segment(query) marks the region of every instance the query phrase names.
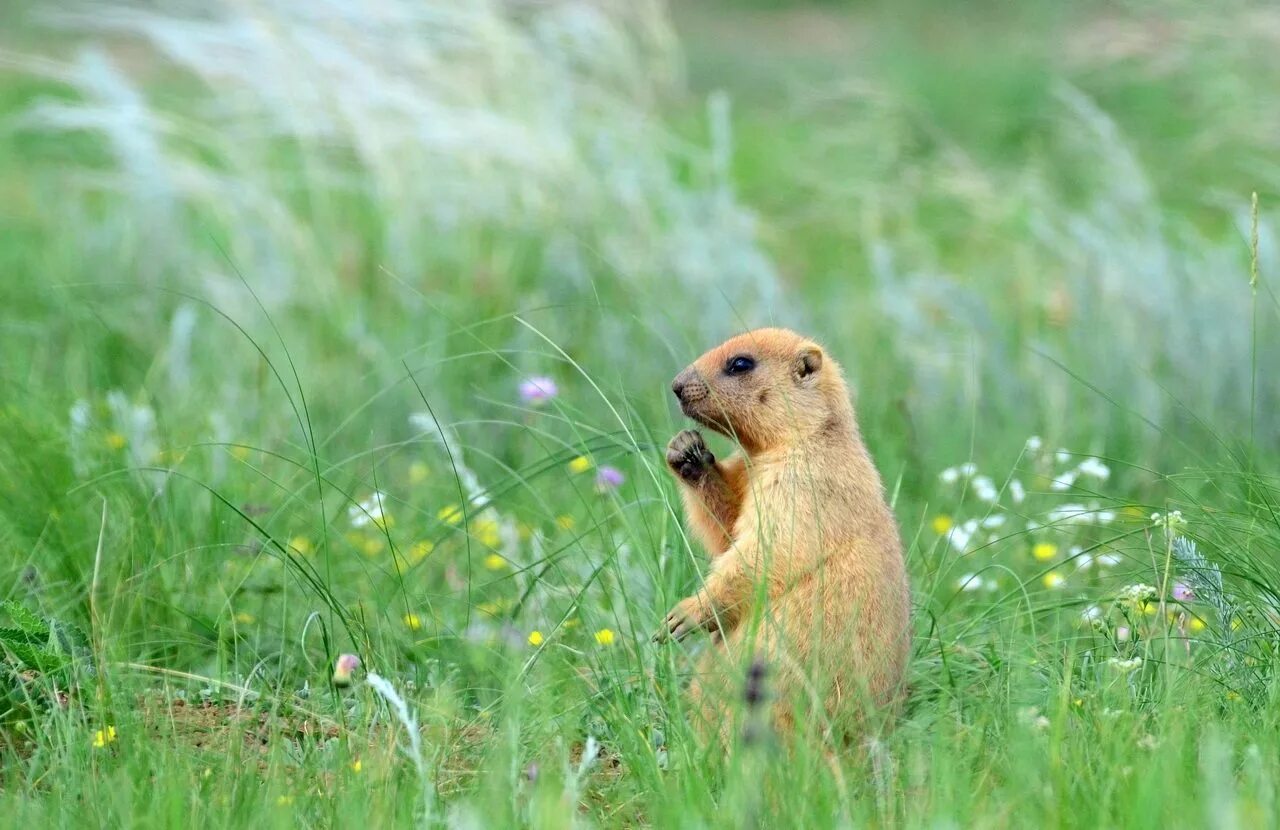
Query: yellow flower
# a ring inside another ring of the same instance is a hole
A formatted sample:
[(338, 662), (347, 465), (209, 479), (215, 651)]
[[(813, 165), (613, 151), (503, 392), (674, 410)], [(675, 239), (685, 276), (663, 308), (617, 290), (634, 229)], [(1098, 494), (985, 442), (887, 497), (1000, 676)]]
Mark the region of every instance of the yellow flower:
[(128, 442), (125, 436), (117, 432), (111, 432), (106, 435), (105, 440), (106, 445), (112, 450), (119, 450), (124, 448)]
[(298, 553), (304, 555), (311, 555), (314, 551), (314, 547), (309, 539), (304, 536), (299, 535), (291, 538), (288, 543), (288, 546)]
[(568, 463), (568, 468), (571, 473), (578, 474), (588, 471), (592, 467), (590, 460), (584, 456), (577, 456)]
[(244, 461), (248, 459), (250, 454), (250, 450), (248, 447), (236, 445), (232, 447), (230, 451), (232, 456), (237, 460)]
[(598, 645), (605, 646), (612, 645), (615, 639), (615, 634), (611, 629), (606, 628), (596, 631), (594, 637)]
[(559, 528), (566, 531), (570, 531), (573, 530), (576, 524), (575, 520), (572, 516), (566, 515), (561, 515), (556, 518), (556, 523)]
[(94, 735), (93, 744), (94, 748), (103, 748), (117, 739), (117, 732), (115, 726), (108, 726), (104, 729), (95, 731)]
[(358, 774), (362, 772), (362, 762), (360, 759), (356, 759), (350, 766), (352, 773)]
[(422, 625), (421, 618), (416, 613), (410, 612), (403, 615), (403, 622), (411, 631), (417, 631), (421, 629)]
[(1142, 602), (1141, 609), (1142, 613), (1148, 616), (1153, 616), (1158, 613), (1159, 608), (1158, 603), (1152, 601)]
[(931, 522), (931, 526), (934, 532), (939, 535), (947, 533), (953, 526), (953, 521), (950, 516), (943, 514), (934, 517)]
[(539, 630), (534, 630), (529, 634), (528, 641), (530, 646), (537, 647), (543, 644), (544, 640), (544, 636)]
[(1189, 622), (1188, 629), (1193, 633), (1198, 633), (1203, 631), (1206, 627), (1205, 621), (1198, 617), (1192, 617)]
[(576, 618), (570, 618), (563, 623), (562, 626), (565, 629), (571, 629), (575, 628), (579, 625), (580, 621)]
[(239, 612), (234, 615), (234, 621), (242, 625), (249, 625), (254, 623), (257, 619), (252, 615), (245, 612)]
[(463, 513), (461, 507), (457, 505), (450, 505), (438, 511), (437, 518), (441, 521), (452, 526), (458, 525), (463, 520)]
[(508, 567), (508, 561), (499, 554), (493, 553), (484, 558), (483, 564), (486, 569), (493, 571), (501, 570)]
[(385, 545), (385, 540), (381, 537), (370, 536), (365, 538), (361, 541), (360, 547), (365, 556), (372, 557), (378, 555), (383, 549)]
[(1233, 691), (1228, 691), (1226, 694), (1226, 699), (1233, 702), (1241, 699), (1241, 695), (1237, 692)]
[(422, 561), (434, 551), (434, 545), (431, 541), (423, 540), (414, 543), (409, 550), (409, 558), (412, 563), (417, 563)]
[(501, 542), (499, 523), (490, 517), (475, 521), (472, 525), (473, 535), (479, 543), (487, 547), (494, 548), (498, 547)]
[(1043, 586), (1049, 589), (1055, 589), (1061, 587), (1065, 581), (1065, 577), (1057, 571), (1050, 571), (1042, 577)]
[(1243, 625), (1243, 621), (1239, 618), (1233, 618), (1230, 623), (1230, 627), (1231, 631), (1238, 631)]
[(1058, 549), (1055, 544), (1047, 542), (1041, 542), (1034, 545), (1032, 549), (1032, 554), (1035, 559), (1039, 561), (1047, 561), (1052, 559), (1056, 556)]
[(292, 805), (294, 801), (293, 795), (280, 795), (276, 801), (276, 805), (283, 807)]
[(424, 481), (428, 478), (430, 471), (426, 464), (421, 462), (413, 462), (409, 468), (409, 480), (411, 484), (418, 484)]

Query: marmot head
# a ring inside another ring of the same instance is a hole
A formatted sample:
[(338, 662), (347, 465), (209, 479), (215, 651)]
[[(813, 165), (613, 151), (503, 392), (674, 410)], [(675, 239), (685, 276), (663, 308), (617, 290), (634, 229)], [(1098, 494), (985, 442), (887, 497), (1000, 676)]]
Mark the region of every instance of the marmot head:
[(852, 409), (840, 368), (816, 343), (786, 329), (764, 328), (738, 335), (701, 356), (673, 380), (672, 388), (685, 415), (710, 428), (737, 440), (749, 454), (793, 445), (826, 432), (846, 435), (854, 429)]

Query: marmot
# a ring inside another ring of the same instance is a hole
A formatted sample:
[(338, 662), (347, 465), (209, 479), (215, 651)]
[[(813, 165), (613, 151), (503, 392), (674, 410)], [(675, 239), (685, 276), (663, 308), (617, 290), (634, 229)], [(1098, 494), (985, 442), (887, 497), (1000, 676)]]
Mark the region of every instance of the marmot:
[(714, 632), (712, 650), (702, 660), (691, 691), (709, 727), (728, 739), (731, 727), (718, 700), (741, 686), (743, 676), (723, 665), (725, 657), (767, 661), (774, 727), (785, 733), (803, 725), (851, 738), (867, 726), (868, 714), (893, 709), (902, 694), (910, 643), (910, 595), (899, 533), (879, 476), (863, 443), (840, 367), (814, 342), (786, 329), (766, 328), (742, 334), (707, 352), (675, 378), (672, 388), (686, 416), (737, 441), (742, 451), (718, 463), (696, 430), (681, 431), (669, 442), (666, 461), (679, 481), (689, 523), (713, 558), (702, 589), (675, 605), (657, 639), (680, 639), (699, 628)]

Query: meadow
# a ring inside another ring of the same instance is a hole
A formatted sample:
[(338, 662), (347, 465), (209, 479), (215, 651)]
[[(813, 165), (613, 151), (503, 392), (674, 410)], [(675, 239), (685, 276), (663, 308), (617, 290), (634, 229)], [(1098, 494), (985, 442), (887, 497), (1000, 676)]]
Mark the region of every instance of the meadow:
[[(1280, 14), (1267, 2), (987, 3), (586, 2), (213, 2), (9, 3), (0, 37), (0, 813), (28, 827), (1267, 827), (1280, 823), (1280, 307), (1277, 258)], [(698, 584), (707, 559), (687, 534), (661, 449), (685, 423), (670, 397), (670, 378), (710, 345), (756, 325), (787, 325), (813, 336), (841, 361), (906, 545), (915, 606), (911, 696), (894, 729), (856, 753), (758, 735), (727, 754), (698, 742), (681, 689), (704, 637), (674, 646), (651, 641), (666, 611)]]

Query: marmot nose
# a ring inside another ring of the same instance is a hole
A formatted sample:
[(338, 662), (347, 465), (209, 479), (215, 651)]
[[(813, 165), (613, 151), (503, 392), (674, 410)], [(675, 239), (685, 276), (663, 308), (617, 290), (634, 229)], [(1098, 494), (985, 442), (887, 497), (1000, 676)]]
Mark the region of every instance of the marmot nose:
[(693, 373), (687, 369), (677, 375), (672, 382), (672, 390), (676, 397), (683, 403), (685, 399), (685, 391), (689, 384), (694, 378)]

